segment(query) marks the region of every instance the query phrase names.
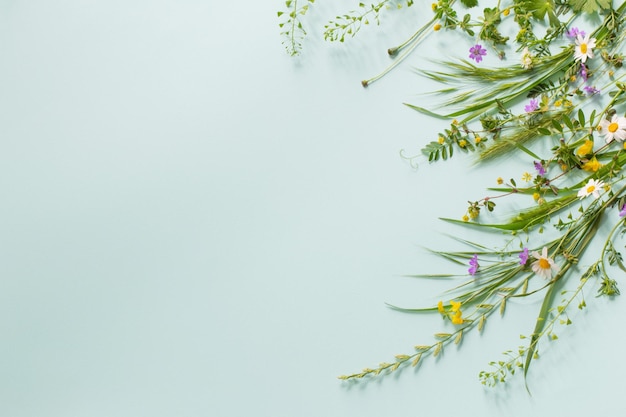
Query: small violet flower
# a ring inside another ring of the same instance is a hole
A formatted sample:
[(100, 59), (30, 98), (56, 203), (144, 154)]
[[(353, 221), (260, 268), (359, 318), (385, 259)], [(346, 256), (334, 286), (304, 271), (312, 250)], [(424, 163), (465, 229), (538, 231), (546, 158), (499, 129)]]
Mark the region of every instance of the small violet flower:
[(469, 57), (477, 62), (481, 62), (483, 58), (483, 56), (485, 56), (487, 52), (480, 44), (476, 44), (476, 45), (470, 48), (469, 50), (470, 54)]
[(619, 214), (620, 217), (625, 217), (626, 215), (626, 204), (624, 204), (621, 208)]
[(581, 63), (580, 75), (583, 80), (586, 81), (587, 81), (588, 77), (588, 70), (585, 64), (583, 63)]
[(529, 258), (529, 250), (526, 246), (519, 255), (518, 255), (520, 259), (520, 265), (525, 266)]
[(600, 93), (600, 90), (599, 90), (592, 86), (586, 86), (582, 89), (589, 95), (594, 95)]
[(542, 176), (546, 174), (546, 171), (542, 163), (540, 162), (534, 161), (534, 166), (538, 174), (538, 175)]
[(579, 35), (583, 36), (583, 37), (587, 34), (583, 31), (582, 31), (575, 27), (574, 27), (567, 31), (566, 32), (566, 36), (570, 38), (575, 38)]
[(539, 104), (537, 99), (531, 99), (529, 103), (524, 108), (524, 109), (526, 113), (530, 113), (537, 110), (539, 108)]
[(470, 267), (468, 270), (469, 274), (473, 276), (476, 274), (479, 267), (478, 260), (477, 261), (478, 257), (476, 253), (470, 260), (469, 263)]

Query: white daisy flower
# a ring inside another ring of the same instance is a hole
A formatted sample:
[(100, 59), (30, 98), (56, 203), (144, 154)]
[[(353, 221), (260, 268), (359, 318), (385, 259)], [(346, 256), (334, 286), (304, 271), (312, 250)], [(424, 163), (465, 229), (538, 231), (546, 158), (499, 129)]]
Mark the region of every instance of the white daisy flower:
[(592, 49), (596, 46), (596, 38), (590, 38), (590, 35), (586, 35), (584, 38), (581, 34), (578, 34), (576, 38), (575, 55), (575, 60), (579, 60), (584, 63), (586, 62), (587, 58), (592, 58), (594, 57)]
[(533, 65), (533, 61), (532, 60), (533, 56), (531, 52), (529, 51), (528, 47), (525, 47), (523, 51), (522, 50), (521, 65), (522, 67), (527, 70), (532, 69)]
[(546, 279), (550, 279), (553, 272), (557, 273), (560, 269), (559, 266), (555, 264), (554, 260), (548, 256), (548, 251), (547, 247), (544, 247), (541, 254), (536, 251), (532, 251), (532, 255), (536, 260), (530, 265), (534, 273)]
[(614, 140), (623, 141), (626, 139), (626, 117), (619, 116), (613, 115), (610, 121), (605, 119), (600, 122), (600, 134), (604, 135), (606, 143), (609, 143)]
[(591, 194), (596, 200), (600, 195), (600, 190), (606, 185), (600, 180), (589, 179), (588, 183), (579, 190), (577, 195), (581, 200), (585, 198)]

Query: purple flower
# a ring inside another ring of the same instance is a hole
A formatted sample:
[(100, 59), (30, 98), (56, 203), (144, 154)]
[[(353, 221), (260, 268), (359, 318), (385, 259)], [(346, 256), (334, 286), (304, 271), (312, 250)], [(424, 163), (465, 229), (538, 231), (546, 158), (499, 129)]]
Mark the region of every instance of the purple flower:
[(534, 161), (534, 166), (538, 174), (538, 175), (542, 176), (546, 174), (546, 171), (542, 163)]
[(520, 265), (525, 266), (529, 258), (529, 249), (527, 248), (523, 248), (522, 252), (518, 255), (520, 259)]
[(482, 48), (482, 45), (478, 44), (476, 44), (476, 45), (470, 48), (469, 51), (470, 53), (469, 58), (473, 59), (477, 62), (481, 62), (483, 58), (482, 57), (486, 55), (486, 49)]
[(589, 95), (594, 95), (599, 93), (601, 91), (591, 86), (586, 86), (582, 89)]
[(473, 276), (474, 275), (476, 274), (479, 267), (477, 254), (476, 254), (470, 259), (469, 263), (470, 267), (468, 270), (469, 274)]
[(567, 31), (566, 32), (566, 36), (570, 38), (575, 38), (579, 35), (583, 37), (583, 39), (586, 35), (587, 34), (583, 31), (575, 27), (574, 27)]
[(580, 74), (581, 78), (585, 81), (587, 81), (588, 77), (588, 73), (586, 65), (583, 63), (581, 63)]
[(626, 216), (626, 204), (624, 204), (621, 208), (619, 214), (620, 217), (622, 217)]
[(530, 113), (538, 109), (539, 108), (539, 104), (537, 99), (531, 99), (529, 103), (524, 108), (524, 109), (526, 113)]

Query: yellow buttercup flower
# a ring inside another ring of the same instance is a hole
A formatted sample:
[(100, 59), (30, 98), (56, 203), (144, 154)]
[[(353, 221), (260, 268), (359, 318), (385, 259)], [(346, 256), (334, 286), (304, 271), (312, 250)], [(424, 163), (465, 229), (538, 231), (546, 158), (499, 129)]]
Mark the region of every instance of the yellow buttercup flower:
[(439, 313), (444, 314), (445, 312), (445, 310), (443, 306), (443, 302), (441, 301), (439, 301), (437, 306)]
[(462, 148), (464, 148), (467, 144), (466, 140), (463, 139), (459, 141), (459, 146)]
[(452, 311), (454, 312), (458, 312), (461, 306), (461, 302), (457, 302), (453, 300), (449, 302), (450, 303), (452, 307)]
[(503, 10), (503, 14), (504, 16), (508, 16), (510, 13), (510, 8), (507, 8)]
[(503, 180), (502, 177), (498, 177), (496, 181), (498, 182), (496, 183), (500, 185), (503, 184)]
[(462, 324), (464, 323), (464, 319), (462, 318), (462, 314), (461, 310), (457, 310), (455, 314), (453, 315), (451, 320), (453, 324)]
[(594, 142), (591, 140), (586, 140), (584, 144), (580, 146), (576, 152), (578, 156), (582, 157), (591, 153), (592, 153), (593, 149)]
[(532, 179), (533, 178), (531, 174), (527, 172), (525, 172), (522, 176), (522, 180), (526, 182), (530, 182)]
[(441, 24), (435, 24), (433, 28), (434, 31), (439, 31), (441, 28), (442, 27)]
[(536, 193), (533, 193), (533, 199), (536, 201), (538, 201), (540, 197), (540, 194), (538, 192), (534, 192)]
[(439, 135), (438, 142), (440, 145), (444, 143), (444, 137), (440, 136)]
[(462, 219), (464, 222), (468, 222), (470, 220), (468, 216), (466, 215), (465, 214), (462, 218)]
[(604, 165), (603, 164), (599, 162), (595, 156), (590, 160), (582, 165), (582, 169), (586, 171), (593, 172), (597, 172), (599, 168), (600, 168)]

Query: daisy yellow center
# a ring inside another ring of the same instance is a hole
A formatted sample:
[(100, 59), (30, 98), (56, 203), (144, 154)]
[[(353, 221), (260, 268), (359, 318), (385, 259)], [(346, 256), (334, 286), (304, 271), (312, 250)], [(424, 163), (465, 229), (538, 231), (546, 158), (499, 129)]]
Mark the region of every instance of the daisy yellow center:
[(619, 126), (618, 125), (618, 124), (614, 122), (609, 124), (608, 129), (609, 132), (613, 133), (617, 131)]
[(586, 54), (587, 52), (587, 45), (586, 43), (582, 43), (580, 46), (580, 49), (582, 54)]
[(594, 185), (590, 185), (592, 186), (587, 187), (586, 191), (588, 192), (586, 193), (593, 193), (595, 191), (596, 187)]
[(544, 269), (548, 269), (550, 268), (550, 264), (548, 260), (544, 258), (540, 258), (542, 259), (539, 259), (539, 263), (538, 263), (540, 268)]

